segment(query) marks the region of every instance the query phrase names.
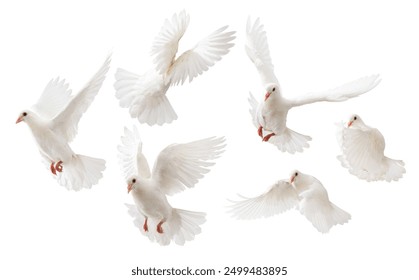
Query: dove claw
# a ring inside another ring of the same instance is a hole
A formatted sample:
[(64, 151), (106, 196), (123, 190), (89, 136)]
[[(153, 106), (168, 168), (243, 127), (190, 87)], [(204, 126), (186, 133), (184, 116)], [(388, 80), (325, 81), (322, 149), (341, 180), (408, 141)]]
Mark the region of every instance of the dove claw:
[(261, 126), (259, 126), (258, 130), (258, 134), (262, 139), (263, 137), (263, 127)]
[(269, 134), (262, 138), (264, 139), (261, 141), (265, 142), (269, 141), (270, 138), (275, 135), (275, 133), (271, 133)]
[(50, 169), (53, 174), (56, 175), (56, 170), (54, 166), (54, 162), (52, 162), (50, 166)]
[(145, 232), (148, 232), (148, 224), (147, 223), (148, 219), (146, 218), (144, 223), (143, 228)]
[(164, 232), (162, 228), (162, 224), (165, 222), (161, 221), (157, 226), (157, 232), (161, 234), (165, 233)]
[(63, 170), (62, 161), (59, 161), (55, 166), (55, 170), (59, 172), (62, 172)]

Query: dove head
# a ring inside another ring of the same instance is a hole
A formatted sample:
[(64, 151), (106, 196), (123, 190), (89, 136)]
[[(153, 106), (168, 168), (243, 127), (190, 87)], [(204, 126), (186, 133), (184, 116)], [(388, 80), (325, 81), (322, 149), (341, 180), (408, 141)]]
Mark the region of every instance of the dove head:
[(350, 127), (352, 126), (355, 127), (359, 125), (362, 125), (363, 123), (362, 119), (357, 115), (355, 114), (353, 115), (351, 115), (351, 117), (349, 119), (347, 126)]
[(24, 111), (20, 113), (18, 119), (16, 120), (16, 124), (21, 123), (19, 122), (25, 121), (26, 123), (27, 119), (30, 119), (30, 116), (29, 111)]
[(310, 177), (305, 174), (300, 172), (301, 171), (295, 170), (291, 172), (290, 177), (290, 183), (296, 185), (308, 184), (310, 182), (307, 182), (309, 178)]
[(137, 176), (133, 176), (127, 180), (127, 186), (128, 184), (127, 189), (129, 194), (133, 189), (135, 191), (137, 188), (139, 184), (139, 181)]
[(274, 95), (279, 94), (280, 90), (278, 85), (271, 83), (273, 84), (268, 84), (266, 88), (265, 101), (266, 101), (272, 96), (276, 96)]

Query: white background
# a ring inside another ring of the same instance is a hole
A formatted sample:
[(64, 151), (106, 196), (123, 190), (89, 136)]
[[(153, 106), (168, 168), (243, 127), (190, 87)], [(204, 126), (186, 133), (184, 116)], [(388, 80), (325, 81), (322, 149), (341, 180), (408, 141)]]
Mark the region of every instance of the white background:
[[(397, 1), (397, 5), (382, 1), (242, 1), (240, 5), (227, 1), (117, 1), (3, 1), (0, 5), (0, 46), (1, 138), (2, 185), (0, 189), (0, 279), (142, 279), (130, 275), (133, 267), (177, 267), (212, 268), (223, 271), (224, 266), (288, 266), (288, 275), (283, 279), (385, 279), (417, 279), (419, 191), (415, 175), (418, 170), (417, 127), (417, 105), (419, 68), (418, 11), (413, 1)], [(226, 136), (228, 147), (213, 169), (196, 187), (170, 198), (174, 207), (207, 212), (207, 220), (200, 235), (184, 246), (161, 247), (141, 235), (126, 212), (124, 203), (132, 203), (117, 162), (116, 149), (124, 127), (136, 124), (119, 105), (114, 95), (114, 74), (117, 66), (140, 74), (152, 66), (148, 51), (165, 18), (183, 9), (191, 15), (190, 26), (179, 47), (185, 50), (214, 30), (227, 24), (237, 32), (236, 46), (217, 64), (190, 84), (171, 88), (168, 95), (179, 117), (173, 124), (157, 127), (139, 126), (144, 145), (144, 152), (152, 164), (158, 152), (170, 143), (190, 141), (209, 136)], [(14, 125), (19, 113), (34, 103), (50, 79), (58, 76), (66, 78), (74, 92), (78, 91), (100, 67), (109, 51), (114, 53), (111, 68), (100, 92), (80, 123), (78, 136), (72, 144), (75, 152), (107, 159), (107, 167), (102, 180), (90, 190), (70, 192), (56, 183), (45, 167), (26, 124)], [(248, 15), (261, 18), (267, 32), (273, 62), (285, 96), (330, 88), (365, 75), (380, 73), (383, 81), (377, 88), (363, 96), (343, 103), (320, 103), (294, 109), (290, 112), (288, 125), (295, 130), (313, 137), (309, 151), (296, 155), (283, 154), (271, 145), (260, 141), (249, 114), (247, 98), (250, 91), (261, 98), (263, 89), (255, 69), (244, 53), (245, 26)], [(298, 212), (292, 211), (271, 218), (252, 221), (235, 221), (226, 212), (227, 198), (236, 198), (237, 193), (249, 196), (260, 194), (276, 180), (287, 178), (291, 170), (297, 168), (320, 179), (328, 190), (331, 201), (352, 214), (352, 219), (346, 225), (333, 227), (329, 234), (321, 234)], [(338, 152), (334, 123), (346, 119), (352, 112), (361, 115), (366, 123), (379, 128), (386, 139), (388, 157), (405, 160), (407, 172), (399, 182), (364, 182), (349, 174), (336, 159)], [(256, 279), (252, 277), (218, 276), (219, 279)]]

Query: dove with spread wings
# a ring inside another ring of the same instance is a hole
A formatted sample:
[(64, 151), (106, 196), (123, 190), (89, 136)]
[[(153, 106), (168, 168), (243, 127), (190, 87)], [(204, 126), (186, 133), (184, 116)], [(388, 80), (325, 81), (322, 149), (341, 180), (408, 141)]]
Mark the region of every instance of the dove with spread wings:
[(102, 173), (105, 169), (105, 160), (77, 154), (73, 151), (69, 144), (77, 134), (78, 124), (81, 118), (93, 101), (100, 89), (110, 66), (111, 57), (109, 56), (99, 70), (80, 92), (72, 96), (68, 84), (58, 78), (51, 80), (47, 85), (37, 103), (30, 109), (22, 111), (17, 119), (16, 123), (25, 122), (32, 132), (44, 161), (60, 185), (64, 186), (70, 190), (80, 190), (83, 188), (89, 188), (98, 183), (99, 179), (102, 178)]
[(351, 215), (334, 204), (329, 199), (327, 191), (320, 181), (314, 177), (296, 170), (292, 172), (289, 180), (280, 180), (270, 187), (265, 193), (253, 198), (247, 198), (242, 196), (242, 200), (238, 201), (232, 201), (230, 212), (238, 219), (253, 219), (265, 217), (270, 217), (274, 215), (279, 214), (291, 209), (298, 209), (302, 215), (306, 217), (319, 232), (326, 233), (335, 225), (340, 224), (344, 224), (350, 220)]
[(154, 58), (154, 67), (150, 70), (142, 75), (138, 75), (123, 69), (119, 68), (115, 75), (116, 81), (114, 85), (116, 92), (116, 96), (119, 101), (120, 106), (124, 108), (129, 108), (129, 112), (132, 118), (137, 118), (140, 123), (145, 123), (151, 126), (169, 123), (177, 119), (177, 115), (174, 110), (166, 94), (169, 88), (173, 85), (183, 84), (187, 79), (191, 82), (196, 77), (206, 71), (229, 52), (230, 48), (234, 46), (233, 42), (235, 31), (226, 32), (227, 26), (222, 27), (197, 43), (193, 48), (184, 52), (176, 58), (179, 42), (183, 36), (189, 24), (189, 15), (184, 11), (177, 14), (174, 14), (171, 20), (166, 19), (159, 33), (154, 40), (152, 47), (151, 53)]
[(253, 24), (249, 18), (247, 23), (246, 34), (246, 43), (245, 47), (247, 55), (256, 67), (259, 73), (263, 87), (265, 88), (266, 92), (261, 102), (257, 101), (254, 96), (250, 93), (249, 102), (251, 107), (250, 111), (254, 124), (257, 128), (257, 132), (264, 142), (268, 142), (274, 145), (283, 152), (293, 153), (302, 151), (309, 146), (308, 141), (311, 141), (311, 137), (296, 132), (287, 127), (287, 119), (288, 111), (294, 107), (322, 101), (339, 102), (356, 97), (369, 91), (376, 87), (380, 81), (379, 75), (374, 75), (360, 78), (324, 92), (310, 93), (301, 96), (293, 97), (284, 97), (278, 81), (274, 73), (274, 67), (271, 60), (269, 48), (266, 33), (263, 26), (258, 18)]
[(151, 172), (147, 161), (142, 152), (142, 144), (138, 131), (135, 127), (132, 131), (126, 128), (121, 139), (121, 143), (118, 147), (119, 152), (118, 156), (123, 173), (127, 181), (127, 192), (132, 195), (135, 205), (127, 204), (128, 212), (134, 219), (134, 224), (151, 240), (163, 245), (168, 245), (172, 241), (181, 246), (187, 241), (193, 240), (195, 236), (201, 232), (200, 225), (205, 222), (205, 213), (184, 210), (172, 207), (167, 199), (168, 194), (169, 196), (195, 186), (204, 175), (210, 171), (210, 166), (214, 165), (213, 160), (219, 157), (224, 147), (224, 138), (213, 137), (182, 144), (172, 144), (163, 149), (159, 154)]

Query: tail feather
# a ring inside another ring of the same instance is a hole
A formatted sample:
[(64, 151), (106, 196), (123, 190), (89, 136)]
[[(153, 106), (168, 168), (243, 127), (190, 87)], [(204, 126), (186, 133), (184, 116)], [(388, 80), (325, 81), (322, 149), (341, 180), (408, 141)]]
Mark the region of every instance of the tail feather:
[(116, 96), (119, 100), (120, 106), (124, 108), (129, 108), (130, 115), (134, 118), (137, 118), (140, 123), (146, 123), (150, 125), (161, 125), (165, 123), (170, 123), (178, 118), (169, 101), (159, 83), (151, 79), (147, 74), (143, 75), (138, 75), (120, 68), (118, 68), (115, 74), (116, 81), (114, 85), (116, 92)]
[(194, 239), (196, 235), (201, 232), (201, 225), (206, 221), (205, 216), (207, 214), (200, 212), (196, 212), (173, 208), (171, 216), (162, 224), (163, 233), (161, 234), (156, 231), (156, 228), (159, 221), (149, 218), (148, 223), (149, 231), (145, 233), (143, 226), (145, 219), (143, 215), (141, 215), (135, 205), (126, 204), (130, 216), (134, 218), (134, 225), (140, 229), (141, 233), (148, 237), (150, 241), (159, 243), (159, 244), (164, 246), (169, 245), (172, 241), (178, 245), (184, 245), (186, 241), (190, 241)]
[(270, 143), (274, 144), (277, 148), (283, 152), (288, 152), (292, 154), (296, 152), (303, 152), (303, 149), (309, 147), (308, 141), (310, 141), (312, 137), (304, 135), (303, 135), (292, 130), (288, 128), (283, 132), (283, 133), (272, 136), (269, 140)]
[(393, 180), (396, 181), (401, 178), (406, 171), (404, 167), (405, 163), (401, 160), (394, 160), (389, 158), (385, 158), (386, 165), (388, 166), (387, 172), (384, 174), (383, 179), (389, 182)]
[(310, 213), (299, 210), (305, 216), (319, 232), (323, 233), (327, 233), (334, 226), (340, 224), (342, 225), (346, 223), (351, 219), (351, 215), (337, 206), (330, 202), (330, 208), (325, 211), (315, 211)]
[(75, 155), (70, 162), (64, 162), (62, 166), (63, 166), (63, 172), (57, 172), (56, 178), (60, 185), (65, 186), (69, 190), (79, 191), (83, 188), (90, 188), (97, 183), (101, 179), (103, 175), (102, 173), (105, 169), (105, 160), (86, 156), (82, 155)]

